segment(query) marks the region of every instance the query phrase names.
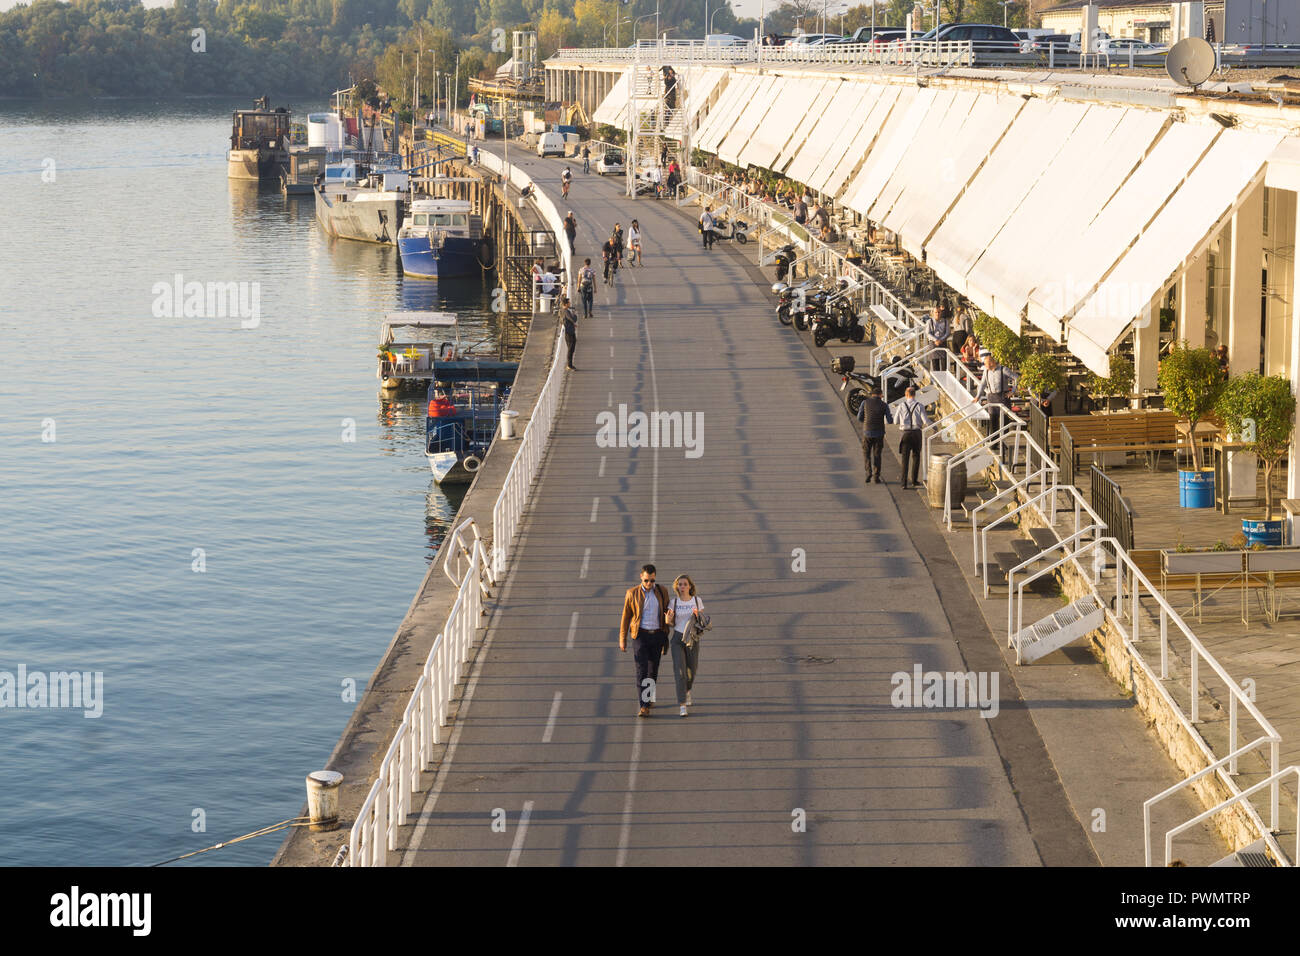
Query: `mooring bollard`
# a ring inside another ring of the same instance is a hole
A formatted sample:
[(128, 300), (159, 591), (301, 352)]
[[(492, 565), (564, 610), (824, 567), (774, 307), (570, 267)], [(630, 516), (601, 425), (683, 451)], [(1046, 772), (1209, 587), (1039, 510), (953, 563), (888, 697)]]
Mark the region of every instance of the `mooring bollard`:
[(338, 789), (344, 779), (342, 774), (334, 771), (322, 770), (309, 774), (306, 779), (309, 817), (312, 829), (322, 831), (335, 829), (338, 824)]

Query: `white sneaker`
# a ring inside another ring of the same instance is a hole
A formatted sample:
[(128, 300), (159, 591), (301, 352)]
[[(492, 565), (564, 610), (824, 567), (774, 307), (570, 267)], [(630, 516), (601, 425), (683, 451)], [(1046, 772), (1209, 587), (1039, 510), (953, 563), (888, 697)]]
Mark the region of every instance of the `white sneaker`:
[(685, 701), (687, 706), (693, 705), (692, 696), (690, 691), (687, 691)]
[(684, 704), (679, 707), (679, 714), (682, 718), (688, 716), (688, 707)]

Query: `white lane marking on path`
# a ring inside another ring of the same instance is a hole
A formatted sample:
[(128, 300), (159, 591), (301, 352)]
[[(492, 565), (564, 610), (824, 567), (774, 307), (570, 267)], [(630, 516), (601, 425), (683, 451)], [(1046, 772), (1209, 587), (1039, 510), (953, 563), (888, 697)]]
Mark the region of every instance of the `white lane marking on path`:
[(599, 499), (598, 497), (594, 497), (590, 520), (594, 524), (597, 519), (597, 515)]
[(614, 347), (612, 344), (610, 347), (610, 357), (613, 358), (614, 356)]
[(598, 477), (604, 478), (607, 459), (607, 456), (601, 456), (599, 469), (598, 473)]
[(612, 406), (612, 391), (609, 391), (607, 398), (607, 406)]
[(580, 579), (585, 579), (587, 576), (591, 551), (590, 547), (585, 549), (580, 571)]
[(635, 726), (629, 770), (627, 789), (623, 811), (616, 861), (616, 866), (625, 866), (627, 854), (627, 846), (630, 838), (631, 818), (644, 724), (643, 720), (637, 719)]
[[(657, 446), (653, 450), (651, 520), (648, 562), (655, 563), (656, 547), (658, 509), (659, 449)], [(643, 299), (639, 291), (639, 284), (634, 281), (633, 285), (640, 307), (649, 363), (653, 402), (656, 409), (660, 407), (657, 389), (657, 376), (647, 316)]]
[(470, 706), (487, 657), (494, 640), (496, 625), (513, 589), (514, 576), (507, 576), (504, 587), (488, 621), (487, 636), (475, 659), (470, 678), (466, 686), (456, 712), (453, 729), (433, 783), (419, 815), (419, 821), (416, 825), (400, 865), (409, 868), (414, 864), (426, 830), (433, 819), (433, 812), (440, 795), (446, 784), (461, 735), (468, 720)]
[(526, 801), (523, 806), (514, 841), (506, 864), (509, 868), (516, 866), (521, 855), (526, 832), (534, 803), (534, 801)]
[(556, 692), (552, 704), (542, 739), (542, 743), (549, 743), (552, 737), (562, 698), (562, 692)]
[(615, 369), (611, 368), (609, 374), (610, 380), (614, 380), (614, 370)]
[(571, 620), (566, 645), (566, 650), (572, 650), (574, 646), (574, 641), (579, 614), (576, 610), (571, 616)]
[(609, 330), (609, 337), (613, 338), (614, 335), (614, 331), (611, 324), (611, 328)]

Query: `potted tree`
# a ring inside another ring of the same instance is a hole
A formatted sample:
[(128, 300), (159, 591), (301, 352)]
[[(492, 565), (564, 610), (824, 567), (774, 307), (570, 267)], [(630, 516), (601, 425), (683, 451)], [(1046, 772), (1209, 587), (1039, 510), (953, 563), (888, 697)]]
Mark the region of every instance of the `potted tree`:
[(1187, 434), (1191, 444), (1192, 470), (1180, 470), (1180, 507), (1205, 508), (1214, 506), (1214, 470), (1204, 470), (1200, 445), (1196, 440), (1195, 429), (1198, 422), (1214, 409), (1223, 384), (1217, 357), (1208, 348), (1190, 348), (1185, 341), (1173, 348), (1159, 365), (1158, 382), (1164, 394), (1166, 407), (1188, 422)]
[(1065, 381), (1064, 373), (1057, 358), (1053, 355), (1044, 353), (1034, 353), (1028, 355), (1021, 361), (1019, 371), (1019, 382), (1033, 397), (1036, 402), (1041, 404), (1045, 396), (1052, 391), (1057, 391), (1064, 387)]
[(1129, 359), (1119, 355), (1111, 355), (1109, 361), (1109, 375), (1104, 377), (1091, 373), (1086, 381), (1086, 390), (1095, 399), (1104, 399), (1108, 409), (1113, 411), (1122, 406), (1132, 392), (1135, 379), (1135, 372), (1133, 364)]
[(1253, 453), (1264, 468), (1265, 510), (1264, 520), (1243, 519), (1243, 532), (1251, 543), (1278, 545), (1282, 543), (1282, 521), (1273, 519), (1273, 497), (1272, 478), (1277, 465), (1288, 454), (1296, 404), (1289, 382), (1281, 376), (1263, 376), (1256, 372), (1229, 379), (1221, 390), (1216, 409), (1230, 434), (1249, 444), (1247, 451)]

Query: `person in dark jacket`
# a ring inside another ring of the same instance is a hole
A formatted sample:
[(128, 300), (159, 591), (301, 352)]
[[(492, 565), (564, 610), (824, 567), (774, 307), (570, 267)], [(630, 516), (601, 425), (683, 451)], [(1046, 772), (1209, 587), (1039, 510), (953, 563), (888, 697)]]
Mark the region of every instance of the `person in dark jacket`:
[(574, 370), (573, 357), (576, 345), (576, 334), (577, 316), (567, 297), (561, 297), (562, 309), (563, 333), (567, 349), (567, 369)]
[(893, 421), (888, 405), (882, 400), (880, 387), (873, 387), (870, 394), (860, 405), (858, 416), (864, 425), (863, 449), (867, 484), (873, 481), (874, 468), (874, 483), (882, 483), (881, 472), (881, 461), (885, 435), (885, 424)]

